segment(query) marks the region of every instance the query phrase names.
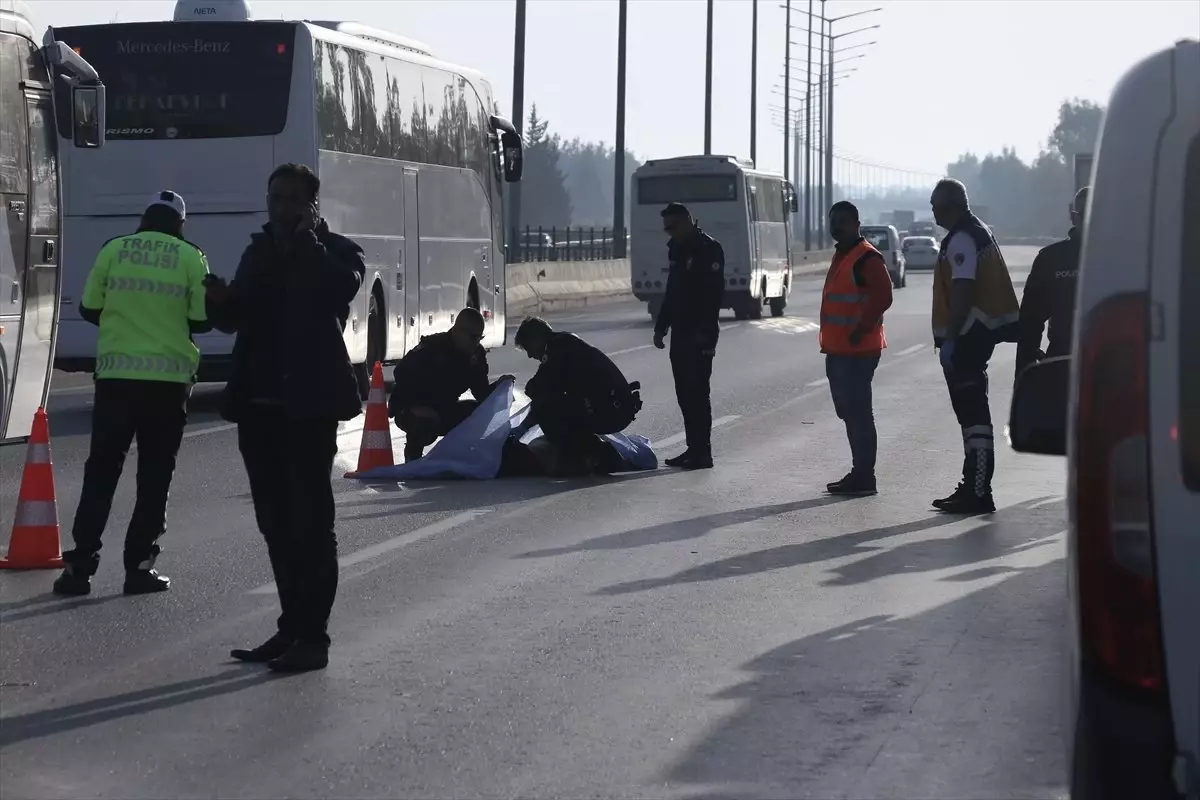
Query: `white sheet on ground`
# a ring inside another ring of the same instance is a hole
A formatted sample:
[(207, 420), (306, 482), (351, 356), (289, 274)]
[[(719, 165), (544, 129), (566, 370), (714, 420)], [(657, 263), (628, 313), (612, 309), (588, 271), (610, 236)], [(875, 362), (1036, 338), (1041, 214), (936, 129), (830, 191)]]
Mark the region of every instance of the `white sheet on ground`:
[[(494, 479), (500, 470), (505, 442), (514, 434), (525, 445), (542, 436), (539, 426), (528, 424), (529, 403), (513, 410), (514, 382), (505, 380), (479, 406), (473, 414), (439, 441), (421, 459), (389, 467), (384, 467), (359, 474), (359, 479), (380, 480), (407, 480), (460, 478), (480, 480)], [(610, 434), (605, 437), (619, 453), (630, 471), (655, 469), (659, 465), (649, 439), (638, 435)]]

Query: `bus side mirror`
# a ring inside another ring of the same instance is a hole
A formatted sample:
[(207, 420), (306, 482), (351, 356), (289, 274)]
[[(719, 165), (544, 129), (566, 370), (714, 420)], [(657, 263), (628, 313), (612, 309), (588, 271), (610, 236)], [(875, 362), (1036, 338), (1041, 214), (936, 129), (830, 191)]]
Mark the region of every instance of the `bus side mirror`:
[(798, 200), (796, 194), (792, 191), (789, 198), (789, 208), (792, 213), (798, 213), (799, 209)]
[(523, 173), (523, 145), (519, 134), (506, 131), (501, 134), (501, 143), (504, 155), (504, 177), (506, 182), (515, 183), (520, 181)]
[(72, 102), (72, 125), (74, 146), (78, 148), (94, 149), (103, 147), (105, 131), (105, 89), (104, 85), (82, 86), (72, 86), (71, 94)]
[(1067, 454), (1067, 426), (1071, 356), (1063, 356), (1043, 360), (1028, 366), (1018, 375), (1014, 388), (1009, 424), (1008, 437), (1012, 447), (1016, 452), (1062, 456)]

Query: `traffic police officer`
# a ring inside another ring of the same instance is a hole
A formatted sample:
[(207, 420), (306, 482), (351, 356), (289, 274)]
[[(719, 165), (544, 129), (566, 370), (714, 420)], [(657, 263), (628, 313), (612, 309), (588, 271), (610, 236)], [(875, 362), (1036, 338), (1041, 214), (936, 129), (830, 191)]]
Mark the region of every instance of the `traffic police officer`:
[(949, 178), (938, 182), (930, 197), (936, 223), (949, 232), (942, 242), (934, 272), (932, 326), (954, 411), (962, 431), (964, 447), (963, 478), (950, 496), (933, 501), (933, 507), (948, 513), (974, 514), (995, 511), (991, 485), (995, 465), (994, 438), (989, 404), (987, 366), (997, 343), (1017, 341), (1018, 303), (1009, 272), (998, 245), (987, 226), (970, 211), (965, 185)]
[(168, 590), (171, 580), (152, 569), (160, 550), (157, 541), (165, 531), (168, 494), (186, 421), (186, 406), (198, 367), (200, 353), (191, 336), (210, 329), (205, 310), (205, 286), (209, 266), (201, 250), (182, 238), (186, 214), (183, 197), (165, 190), (150, 201), (136, 233), (112, 239), (103, 246), (88, 277), (80, 303), (80, 316), (99, 327), (91, 444), (73, 528), (74, 549), (62, 554), (67, 567), (54, 584), (56, 594), (83, 595), (90, 593), (90, 579), (98, 567), (102, 537), (128, 450), (135, 438), (138, 446), (137, 497), (124, 545), (125, 594), (141, 594)]
[(666, 460), (665, 465), (687, 469), (704, 469), (713, 467), (711, 444), (712, 413), (710, 395), (710, 381), (719, 332), (718, 316), (722, 305), (725, 282), (723, 249), (717, 241), (699, 228), (686, 207), (679, 203), (670, 203), (662, 210), (663, 228), (670, 238), (668, 244), (669, 274), (662, 305), (656, 320), (653, 342), (656, 348), (663, 349), (665, 336), (671, 332), (670, 358), (678, 403), (683, 417), (687, 448), (683, 454)]
[[(1089, 188), (1085, 186), (1076, 193), (1070, 211), (1072, 225), (1067, 238), (1041, 249), (1035, 259), (1027, 278), (1020, 308), (1020, 331), (1017, 351), (1016, 372), (1017, 376), (1028, 365), (1044, 358), (1068, 355), (1071, 351), (1078, 271), (1083, 227)], [(1041, 349), (1043, 331), (1049, 322), (1047, 350), (1043, 353)]]

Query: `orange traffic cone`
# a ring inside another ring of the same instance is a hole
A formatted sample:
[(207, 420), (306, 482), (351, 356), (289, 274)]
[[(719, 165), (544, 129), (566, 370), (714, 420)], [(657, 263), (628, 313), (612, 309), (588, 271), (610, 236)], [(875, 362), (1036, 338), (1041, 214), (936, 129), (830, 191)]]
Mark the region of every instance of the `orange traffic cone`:
[(382, 365), (377, 361), (373, 368), (369, 394), (366, 409), (366, 416), (357, 469), (344, 475), (349, 478), (357, 477), (361, 474), (381, 467), (394, 466), (394, 460), (387, 400)]
[(63, 567), (47, 418), (44, 409), (39, 408), (35, 415), (27, 450), (27, 454), (7, 556), (0, 559), (0, 569), (42, 569)]

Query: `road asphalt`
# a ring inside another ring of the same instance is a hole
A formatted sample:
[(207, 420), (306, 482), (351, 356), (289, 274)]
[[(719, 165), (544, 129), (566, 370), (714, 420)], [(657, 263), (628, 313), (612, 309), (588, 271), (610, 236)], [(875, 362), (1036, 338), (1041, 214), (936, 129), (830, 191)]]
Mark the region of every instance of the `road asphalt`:
[[(844, 429), (833, 413), (816, 338), (820, 281), (798, 282), (784, 318), (724, 322), (713, 378), (715, 470), (690, 473), (667, 470), (597, 479), (365, 484), (340, 477), (355, 462), (363, 420), (345, 425), (335, 474), (342, 573), (328, 670), (284, 678), (228, 660), (229, 648), (257, 644), (272, 632), (277, 608), (264, 546), (256, 530), (234, 432), (216, 413), (216, 386), (198, 386), (174, 484), (160, 569), (175, 581), (167, 594), (127, 599), (120, 594), (120, 539), (132, 507), (132, 475), (120, 488), (92, 597), (64, 601), (48, 593), (55, 572), (0, 573), (0, 785), (6, 798), (953, 798), (1052, 798), (1064, 796), (1064, 468), (1060, 460), (1014, 454), (999, 440), (995, 515), (973, 518), (940, 516), (928, 504), (953, 490), (961, 465), (961, 440), (929, 333), (930, 276), (914, 272), (885, 318), (889, 345), (874, 382), (880, 446), (878, 496), (833, 500), (822, 488), (849, 468)], [(665, 354), (650, 346), (651, 324), (642, 306), (623, 304), (549, 318), (603, 348), (643, 390), (644, 409), (630, 430), (654, 439), (661, 459), (682, 450), (681, 423)], [(57, 376), (50, 408), (56, 483), (66, 548), (86, 457), (91, 395), (87, 378)], [(1002, 346), (992, 362), (992, 410), (1002, 431), (1012, 384), (1014, 347)], [(0, 450), (0, 523), (10, 525), (23, 452)], [(515, 373), (522, 386), (536, 365), (509, 347), (491, 353), (492, 373)], [(1009, 246), (1005, 251), (1020, 291), (1035, 249)]]

